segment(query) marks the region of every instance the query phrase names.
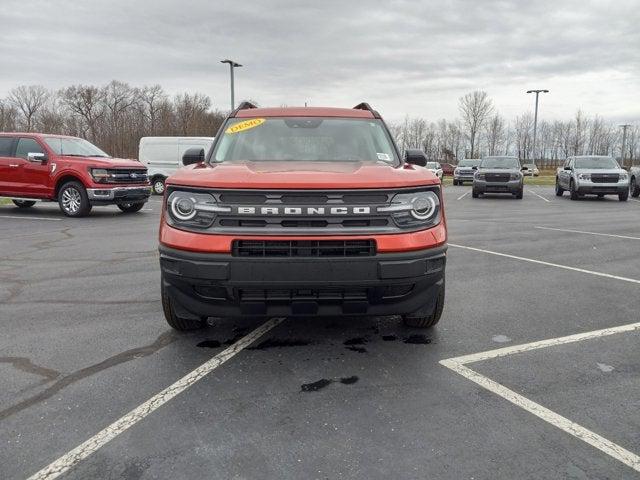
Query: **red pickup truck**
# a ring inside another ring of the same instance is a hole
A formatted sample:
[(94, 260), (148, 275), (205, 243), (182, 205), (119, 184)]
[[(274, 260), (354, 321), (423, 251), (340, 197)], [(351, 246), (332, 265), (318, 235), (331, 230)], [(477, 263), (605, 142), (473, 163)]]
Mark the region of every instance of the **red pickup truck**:
[(71, 217), (80, 217), (88, 214), (93, 206), (115, 204), (125, 213), (139, 211), (150, 196), (151, 188), (148, 181), (146, 168), (138, 161), (113, 158), (86, 140), (74, 137), (31, 133), (0, 133), (0, 196), (12, 198), (14, 204), (20, 208), (32, 207), (38, 201), (57, 201), (63, 213)]
[(380, 115), (365, 103), (352, 108), (256, 108), (246, 101), (226, 119), (207, 155), (203, 149), (190, 149), (183, 155), (183, 167), (167, 179), (160, 229), (161, 298), (167, 323), (180, 331), (206, 326), (206, 317), (344, 315), (401, 315), (409, 327), (431, 327), (439, 321), (444, 305), (447, 234), (440, 180), (426, 168), (426, 155), (418, 150), (410, 150), (402, 157)]

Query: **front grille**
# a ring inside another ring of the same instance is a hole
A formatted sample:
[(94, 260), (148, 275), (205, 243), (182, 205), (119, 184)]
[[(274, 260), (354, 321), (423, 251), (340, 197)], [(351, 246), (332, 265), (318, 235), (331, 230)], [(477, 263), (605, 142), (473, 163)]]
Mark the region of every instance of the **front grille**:
[(132, 183), (130, 184), (139, 183), (146, 183), (148, 180), (147, 173), (147, 169), (108, 169), (107, 172), (109, 176), (108, 179), (108, 183), (114, 183), (123, 184)]
[(510, 174), (496, 173), (487, 173), (485, 176), (487, 182), (508, 182), (510, 178)]
[(240, 257), (362, 257), (375, 255), (376, 251), (375, 242), (371, 240), (295, 240), (287, 241), (265, 240), (234, 240), (232, 247), (232, 255)]
[(619, 179), (619, 175), (617, 174), (591, 174), (591, 181), (594, 183), (617, 183)]

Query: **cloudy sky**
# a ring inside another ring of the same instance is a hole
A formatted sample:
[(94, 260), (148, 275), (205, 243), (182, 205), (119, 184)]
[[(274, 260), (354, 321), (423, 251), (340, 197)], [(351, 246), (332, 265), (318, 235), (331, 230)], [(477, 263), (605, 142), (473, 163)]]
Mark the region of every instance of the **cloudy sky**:
[(159, 83), (170, 93), (199, 91), (210, 95), (217, 108), (226, 109), (229, 104), (228, 68), (218, 60), (229, 57), (245, 65), (236, 74), (236, 99), (251, 98), (263, 105), (312, 105), (351, 106), (366, 99), (392, 121), (416, 114), (432, 120), (457, 117), (457, 99), (474, 88), (487, 90), (501, 113), (509, 118), (532, 109), (533, 97), (523, 92), (534, 87), (552, 90), (541, 99), (541, 115), (546, 118), (569, 118), (578, 108), (614, 121), (640, 121), (640, 2), (633, 0), (599, 1), (460, 1), (330, 1), (116, 0), (55, 1), (3, 0), (0, 15), (1, 98), (17, 84), (41, 84), (54, 89), (73, 84), (103, 84), (115, 78), (137, 86)]

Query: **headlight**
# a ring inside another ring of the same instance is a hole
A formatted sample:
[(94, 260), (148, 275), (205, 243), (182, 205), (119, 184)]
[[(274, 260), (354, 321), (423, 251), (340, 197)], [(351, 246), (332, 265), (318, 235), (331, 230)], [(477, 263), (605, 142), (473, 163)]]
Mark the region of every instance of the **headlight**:
[(518, 180), (520, 179), (522, 175), (519, 173), (511, 173), (510, 176), (510, 180)]
[(584, 180), (589, 181), (591, 180), (591, 174), (582, 173), (584, 174), (579, 174), (578, 177), (580, 180)]
[(454, 170), (454, 174), (457, 175), (459, 174), (459, 170), (457, 168)]
[(398, 226), (402, 228), (423, 227), (433, 226), (440, 222), (440, 202), (437, 193), (433, 191), (421, 191), (423, 192), (404, 193), (398, 194), (393, 197), (391, 205), (382, 207), (378, 207), (377, 212), (390, 212), (393, 219)]
[(625, 172), (623, 172), (619, 174), (619, 181), (626, 181), (628, 177), (628, 174)]
[(105, 169), (95, 169), (95, 168), (90, 170), (91, 175), (94, 181), (98, 183), (105, 183), (108, 181), (109, 175), (108, 171)]
[(212, 225), (217, 212), (230, 212), (230, 207), (222, 207), (218, 205), (214, 197), (210, 194), (185, 191), (172, 191), (168, 198), (167, 203), (168, 223), (180, 227), (206, 228)]

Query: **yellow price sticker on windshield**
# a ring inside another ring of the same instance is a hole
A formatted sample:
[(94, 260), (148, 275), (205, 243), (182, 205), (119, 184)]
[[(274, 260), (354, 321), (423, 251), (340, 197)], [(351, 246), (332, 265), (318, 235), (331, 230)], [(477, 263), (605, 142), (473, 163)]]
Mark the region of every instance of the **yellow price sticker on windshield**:
[(265, 122), (265, 118), (256, 118), (240, 122), (229, 127), (228, 129), (224, 132), (228, 134), (232, 134), (244, 131), (259, 126)]

